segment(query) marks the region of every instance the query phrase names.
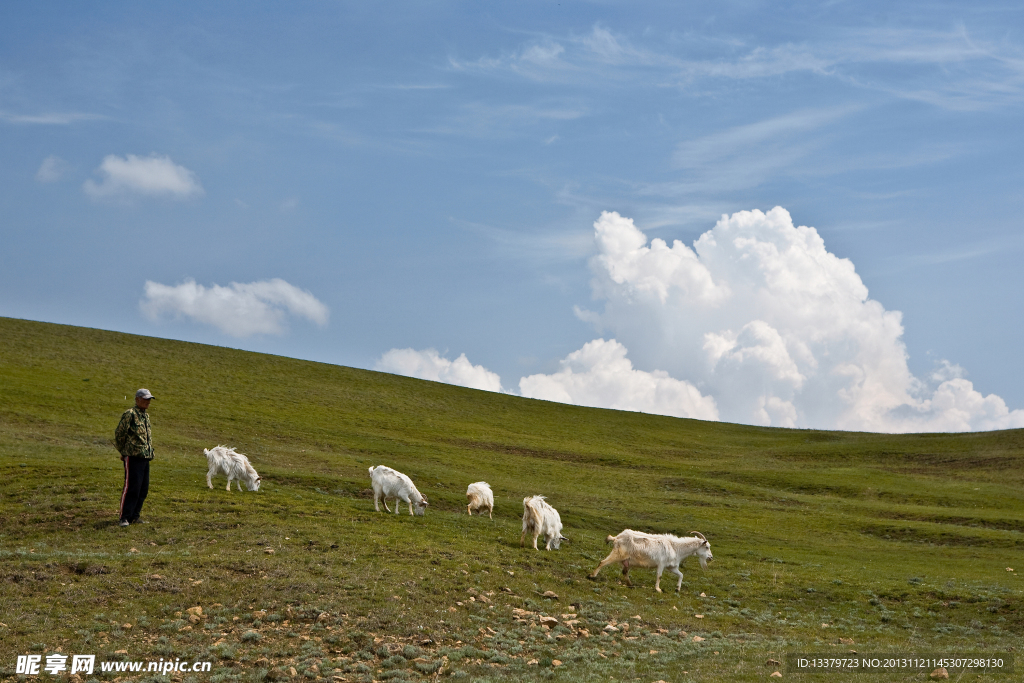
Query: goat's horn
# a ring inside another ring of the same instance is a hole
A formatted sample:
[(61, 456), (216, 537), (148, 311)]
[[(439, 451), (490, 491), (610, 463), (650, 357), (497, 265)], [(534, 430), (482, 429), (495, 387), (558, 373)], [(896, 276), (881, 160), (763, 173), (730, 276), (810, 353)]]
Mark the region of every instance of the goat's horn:
[(707, 542), (707, 540), (704, 536), (704, 535), (697, 531), (692, 531), (689, 533), (692, 533), (699, 537), (702, 541)]

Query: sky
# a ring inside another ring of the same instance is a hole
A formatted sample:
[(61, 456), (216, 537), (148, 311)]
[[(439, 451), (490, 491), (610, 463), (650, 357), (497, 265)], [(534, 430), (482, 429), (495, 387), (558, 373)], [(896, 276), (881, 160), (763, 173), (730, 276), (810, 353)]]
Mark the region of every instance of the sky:
[(961, 431), (1024, 427), (1023, 270), (1024, 236), (1024, 8), (1018, 3), (517, 2), (74, 3), (14, 1), (0, 9), (0, 315), (193, 341), (396, 373), (546, 400), (746, 424), (894, 432)]

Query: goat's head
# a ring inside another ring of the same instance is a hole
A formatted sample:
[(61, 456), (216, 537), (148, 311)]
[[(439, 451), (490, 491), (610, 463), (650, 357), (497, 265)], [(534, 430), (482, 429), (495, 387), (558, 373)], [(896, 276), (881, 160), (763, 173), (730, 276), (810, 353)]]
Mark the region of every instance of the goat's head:
[(249, 484), (249, 491), (257, 491), (259, 490), (262, 478), (261, 476), (257, 476), (255, 480)]
[(414, 511), (415, 515), (419, 516), (423, 516), (426, 508), (429, 504), (425, 497), (421, 496), (420, 501), (414, 505)]
[(702, 569), (707, 569), (707, 562), (714, 559), (711, 550), (709, 541), (700, 532), (692, 531), (692, 533), (699, 539), (700, 543), (696, 550), (697, 557)]

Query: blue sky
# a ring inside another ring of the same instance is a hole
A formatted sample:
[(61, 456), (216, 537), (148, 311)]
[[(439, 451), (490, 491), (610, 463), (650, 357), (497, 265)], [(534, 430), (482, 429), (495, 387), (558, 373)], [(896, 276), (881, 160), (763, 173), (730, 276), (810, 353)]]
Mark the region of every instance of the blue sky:
[[(1021, 302), (1024, 192), (1024, 11), (1018, 3), (557, 3), (101, 3), (8, 2), (0, 12), (0, 314), (217, 344), (494, 388), (555, 400), (763, 424), (904, 431), (1024, 426)], [(657, 258), (654, 240), (680, 241), (650, 273), (621, 276), (623, 266)], [(697, 277), (716, 284), (704, 300), (685, 284)], [(798, 238), (811, 225), (822, 244)], [(617, 240), (642, 240), (624, 251)]]

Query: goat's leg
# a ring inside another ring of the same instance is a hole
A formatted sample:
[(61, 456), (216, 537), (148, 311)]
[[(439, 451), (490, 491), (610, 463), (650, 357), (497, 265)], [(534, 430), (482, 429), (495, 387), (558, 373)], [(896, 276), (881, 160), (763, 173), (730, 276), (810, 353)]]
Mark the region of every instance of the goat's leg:
[(680, 570), (678, 566), (672, 568), (673, 573), (678, 576), (678, 580), (676, 592), (680, 592), (681, 588), (681, 584), (683, 580), (683, 574)]
[(375, 490), (374, 495), (374, 499), (375, 511), (379, 512), (379, 496), (377, 492)]
[(469, 516), (472, 516), (472, 504), (468, 504), (470, 505), (467, 505), (467, 512)]
[(588, 577), (595, 580), (599, 572), (602, 568), (617, 561), (618, 559), (617, 554), (614, 550), (603, 560), (599, 564), (595, 570)]
[(631, 580), (629, 576), (630, 567), (628, 559), (623, 561), (623, 566), (622, 575), (625, 582), (628, 587), (632, 587), (633, 585)]
[(655, 588), (657, 592), (661, 593), (663, 591), (660, 587), (660, 581), (664, 568), (659, 566), (656, 572), (656, 583)]
[(229, 493), (231, 489), (231, 484), (232, 480), (230, 476), (229, 476), (227, 481), (227, 485), (226, 489)]
[(241, 479), (237, 479), (236, 482), (239, 493), (240, 492), (242, 491), (242, 484)]
[(537, 546), (537, 541), (540, 534), (538, 530), (534, 532), (532, 541), (532, 545), (534, 550), (539, 550)]
[(489, 519), (493, 520), (493, 507), (492, 505), (489, 509)]
[(216, 470), (216, 468), (211, 466), (208, 472), (207, 477), (208, 488), (213, 489), (212, 481), (212, 477)]
[(408, 502), (407, 500), (410, 517), (414, 515), (413, 510), (413, 505), (411, 502), (411, 498)]

